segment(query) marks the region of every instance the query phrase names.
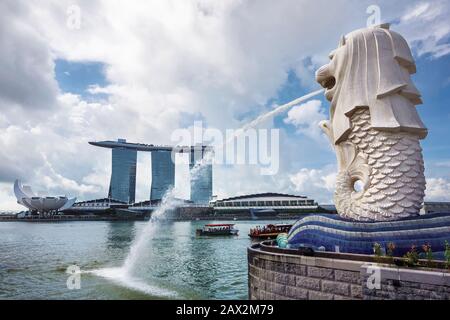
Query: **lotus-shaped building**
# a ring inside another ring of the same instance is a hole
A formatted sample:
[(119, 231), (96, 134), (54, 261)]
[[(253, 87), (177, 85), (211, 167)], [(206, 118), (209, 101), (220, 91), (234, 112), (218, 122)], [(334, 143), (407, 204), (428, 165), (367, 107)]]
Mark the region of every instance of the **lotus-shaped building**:
[(61, 211), (70, 208), (75, 202), (77, 198), (72, 198), (70, 199), (65, 196), (50, 196), (42, 197), (35, 195), (30, 186), (23, 186), (18, 179), (14, 184), (14, 192), (18, 203), (26, 207), (31, 211), (42, 213), (47, 213), (57, 211)]

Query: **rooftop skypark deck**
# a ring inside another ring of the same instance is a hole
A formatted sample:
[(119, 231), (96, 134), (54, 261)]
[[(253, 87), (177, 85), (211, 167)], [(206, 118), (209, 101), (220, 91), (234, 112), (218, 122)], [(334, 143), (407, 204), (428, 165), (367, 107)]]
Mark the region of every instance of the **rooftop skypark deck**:
[(186, 152), (199, 150), (200, 148), (204, 151), (212, 151), (214, 147), (202, 145), (192, 146), (180, 146), (158, 145), (138, 143), (131, 143), (126, 141), (126, 139), (118, 139), (117, 141), (113, 141), (109, 140), (105, 141), (93, 141), (88, 143), (94, 146), (113, 149), (114, 148), (124, 148), (132, 150), (148, 152), (157, 151), (175, 151), (180, 153), (184, 153)]

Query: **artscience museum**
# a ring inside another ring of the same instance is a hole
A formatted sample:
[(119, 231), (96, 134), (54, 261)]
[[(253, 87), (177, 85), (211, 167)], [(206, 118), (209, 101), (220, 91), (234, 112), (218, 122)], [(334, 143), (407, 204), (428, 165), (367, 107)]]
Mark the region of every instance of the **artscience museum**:
[(67, 209), (71, 207), (76, 202), (76, 198), (69, 198), (65, 196), (44, 196), (46, 197), (37, 196), (32, 190), (30, 186), (25, 186), (21, 184), (19, 180), (16, 180), (14, 184), (14, 192), (18, 203), (26, 207), (32, 212), (46, 215)]

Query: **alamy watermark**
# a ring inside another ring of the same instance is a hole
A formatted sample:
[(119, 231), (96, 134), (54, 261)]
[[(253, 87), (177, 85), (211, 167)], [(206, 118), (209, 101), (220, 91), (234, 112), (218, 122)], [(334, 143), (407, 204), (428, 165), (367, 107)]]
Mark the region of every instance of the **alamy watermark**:
[(370, 275), (367, 279), (366, 284), (367, 288), (370, 290), (380, 290), (381, 288), (381, 271), (380, 267), (373, 265), (371, 265), (367, 267), (366, 273)]
[[(280, 136), (279, 129), (256, 129), (252, 128), (244, 129), (226, 129), (225, 132), (215, 128), (204, 128), (202, 121), (196, 121), (192, 130), (186, 129), (178, 129), (173, 132), (171, 136), (171, 141), (178, 146), (194, 146), (194, 164), (207, 157), (207, 161), (217, 165), (256, 165), (260, 166), (260, 175), (273, 175), (278, 174), (280, 158)], [(172, 156), (173, 161), (175, 158), (175, 154), (179, 152), (179, 149), (174, 149)], [(207, 150), (201, 148), (201, 146), (208, 146)]]
[(367, 8), (366, 13), (370, 15), (369, 16), (367, 20), (367, 27), (371, 27), (380, 25), (381, 23), (381, 10), (379, 6), (377, 5), (371, 5)]
[(72, 5), (67, 8), (66, 15), (67, 13), (66, 26), (71, 30), (79, 30), (81, 27), (81, 8), (77, 5)]
[(66, 273), (69, 274), (69, 275), (66, 282), (67, 289), (72, 290), (77, 290), (81, 289), (81, 270), (79, 266), (75, 265), (71, 265), (66, 269)]

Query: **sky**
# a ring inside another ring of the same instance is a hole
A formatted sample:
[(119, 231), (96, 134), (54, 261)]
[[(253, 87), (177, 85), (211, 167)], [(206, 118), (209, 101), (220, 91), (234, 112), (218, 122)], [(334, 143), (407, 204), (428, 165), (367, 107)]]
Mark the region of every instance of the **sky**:
[[(38, 194), (75, 196), (80, 200), (107, 197), (111, 166), (110, 151), (88, 145), (89, 141), (125, 138), (129, 141), (153, 144), (171, 144), (171, 133), (180, 128), (191, 129), (195, 121), (202, 121), (205, 128), (237, 129), (258, 116), (320, 87), (314, 80), (314, 71), (327, 62), (329, 52), (336, 47), (341, 36), (366, 25), (371, 14), (366, 11), (375, 4), (380, 10), (380, 22), (391, 22), (391, 29), (403, 35), (411, 46), (417, 65), (417, 74), (412, 78), (423, 96), (424, 104), (417, 108), (430, 132), (423, 144), (427, 183), (426, 199), (430, 201), (450, 201), (450, 46), (450, 2), (443, 0), (428, 1), (284, 0), (246, 0), (208, 1), (204, 0), (152, 1), (83, 0), (33, 1), (4, 0), (0, 2), (0, 71), (0, 210), (21, 210), (14, 197), (12, 185), (16, 178), (31, 186)], [(214, 192), (219, 198), (258, 192), (277, 192), (306, 195), (322, 203), (332, 203), (337, 166), (335, 155), (317, 124), (328, 117), (329, 104), (321, 95), (264, 123), (264, 128), (280, 130), (280, 165), (275, 175), (261, 175), (258, 165), (214, 165)], [(150, 155), (140, 153), (138, 162), (137, 200), (148, 199), (150, 179)], [(189, 197), (186, 179), (189, 173), (185, 167), (177, 166), (176, 186), (179, 197)]]

